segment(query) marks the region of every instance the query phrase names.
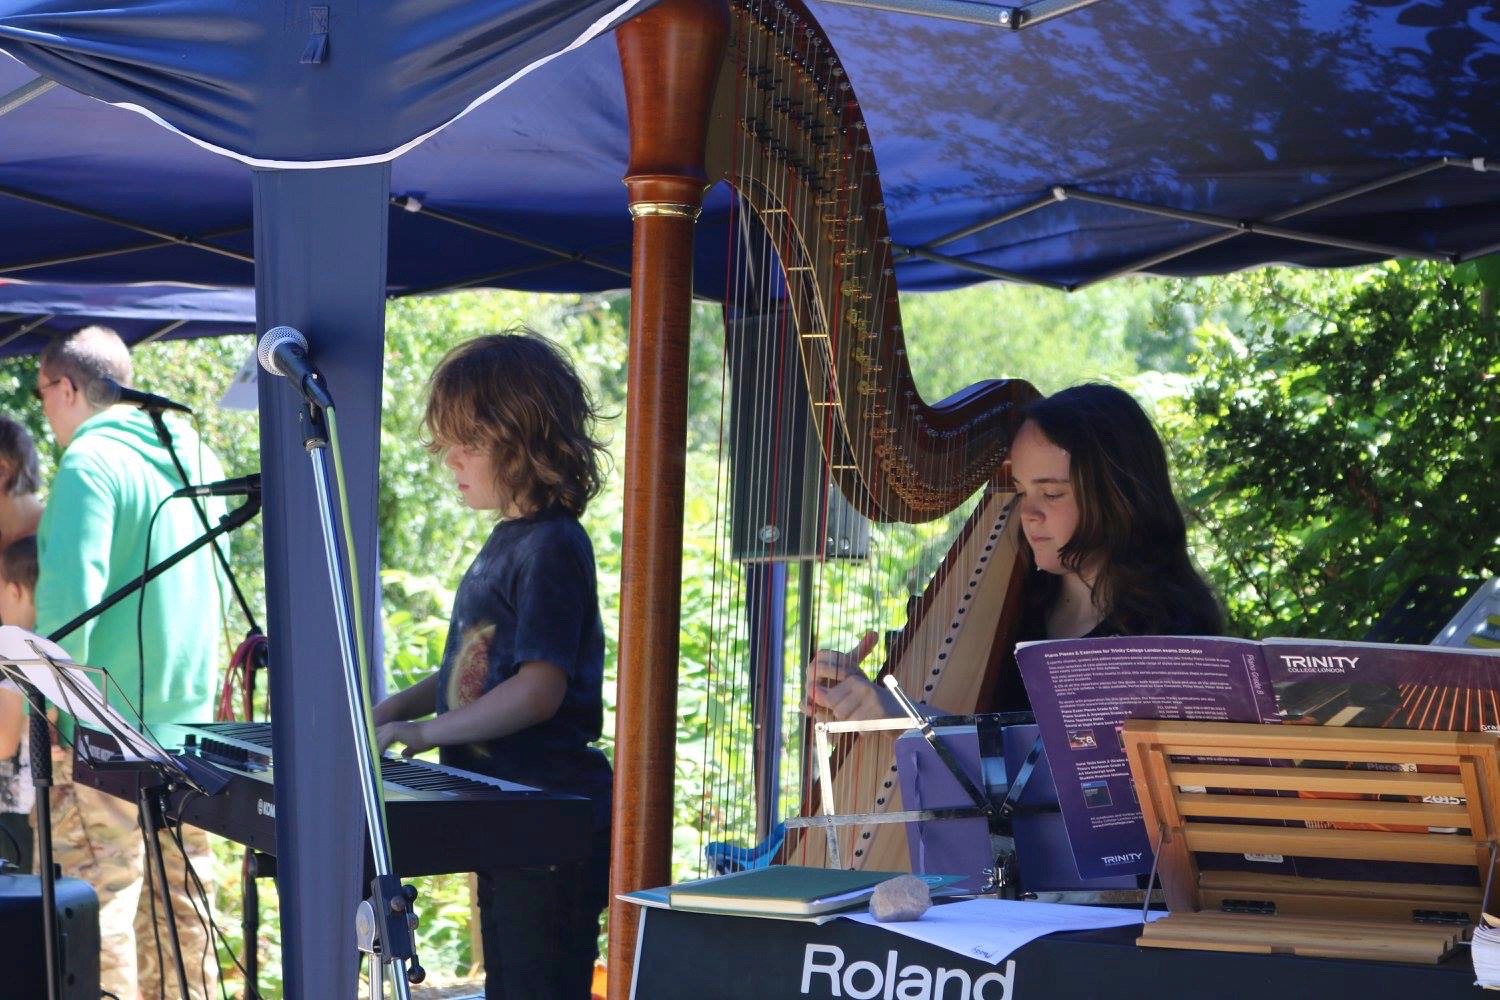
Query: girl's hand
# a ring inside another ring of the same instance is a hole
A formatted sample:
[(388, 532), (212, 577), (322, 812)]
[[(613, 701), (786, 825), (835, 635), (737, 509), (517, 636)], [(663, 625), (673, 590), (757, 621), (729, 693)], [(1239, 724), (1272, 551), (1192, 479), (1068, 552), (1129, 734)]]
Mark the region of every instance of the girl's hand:
[(426, 736), (424, 722), (389, 722), (378, 726), (376, 733), (379, 752), (382, 753), (394, 743), (401, 743), (406, 746), (401, 755), (409, 757), (433, 748), (437, 745)]
[(808, 698), (803, 712), (819, 721), (840, 721), (885, 718), (897, 713), (884, 694), (865, 674), (860, 665), (877, 644), (879, 636), (873, 631), (868, 631), (854, 649), (847, 652), (819, 650), (808, 665), (806, 685)]

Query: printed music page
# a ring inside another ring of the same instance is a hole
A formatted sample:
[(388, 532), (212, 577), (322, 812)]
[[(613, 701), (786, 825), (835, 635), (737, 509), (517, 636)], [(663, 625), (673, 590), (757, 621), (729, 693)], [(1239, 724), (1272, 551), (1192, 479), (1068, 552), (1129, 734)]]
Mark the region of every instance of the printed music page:
[(1125, 721), (1132, 718), (1197, 721), (1274, 723), (1279, 721), (1259, 642), (1219, 637), (1109, 637), (1018, 643), (1016, 657), (1049, 761), (1078, 875), (1084, 879), (1149, 873), (1153, 856), (1120, 733)]

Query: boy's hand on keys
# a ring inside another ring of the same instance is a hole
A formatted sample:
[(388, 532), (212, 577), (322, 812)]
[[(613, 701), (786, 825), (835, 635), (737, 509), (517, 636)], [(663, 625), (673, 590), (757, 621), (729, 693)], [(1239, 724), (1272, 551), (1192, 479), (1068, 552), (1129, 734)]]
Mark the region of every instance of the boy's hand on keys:
[(378, 726), (376, 731), (378, 750), (381, 754), (394, 743), (401, 743), (406, 746), (401, 755), (409, 757), (433, 748), (437, 745), (425, 736), (423, 723), (402, 721), (388, 723)]

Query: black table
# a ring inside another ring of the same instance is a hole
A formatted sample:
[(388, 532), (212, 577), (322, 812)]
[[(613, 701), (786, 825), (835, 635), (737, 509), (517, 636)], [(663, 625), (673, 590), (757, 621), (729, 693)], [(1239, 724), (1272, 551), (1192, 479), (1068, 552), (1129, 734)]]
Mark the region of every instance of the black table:
[(1324, 1000), (1384, 998), (1407, 1000), (1483, 999), (1488, 994), (1473, 985), (1473, 973), (1466, 947), (1441, 965), (1417, 965), (1284, 956), (1140, 948), (1134, 944), (1139, 927), (1059, 934), (1032, 941), (996, 967), (871, 925), (840, 919), (822, 924), (644, 908), (631, 995), (638, 1000), (829, 998), (857, 1000), (1046, 1000), (1050, 998), (1160, 998), (1164, 1000)]

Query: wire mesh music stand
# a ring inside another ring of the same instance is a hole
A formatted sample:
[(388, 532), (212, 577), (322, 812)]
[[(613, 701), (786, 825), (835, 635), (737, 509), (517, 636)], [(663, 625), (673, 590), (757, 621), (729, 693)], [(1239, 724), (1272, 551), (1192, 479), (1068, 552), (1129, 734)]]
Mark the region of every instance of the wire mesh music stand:
[[(98, 768), (126, 768), (148, 776), (140, 782), (137, 799), (148, 858), (165, 913), (169, 939), (181, 996), (188, 996), (187, 977), (158, 834), (163, 798), (173, 786), (189, 786), (207, 795), (223, 786), (210, 766), (195, 762), (186, 766), (146, 733), (143, 719), (138, 729), (110, 704), (106, 693), (111, 685), (120, 690), (104, 669), (75, 664), (57, 644), (13, 625), (0, 627), (0, 677), (16, 682), (28, 699), (31, 711), (44, 719), (47, 701), (111, 737), (109, 759), (89, 759)], [(44, 893), (44, 918), (47, 937), (56, 933), (55, 893)], [(42, 871), (43, 886), (49, 886), (56, 872)], [(90, 746), (89, 741), (74, 740), (81, 747)]]

